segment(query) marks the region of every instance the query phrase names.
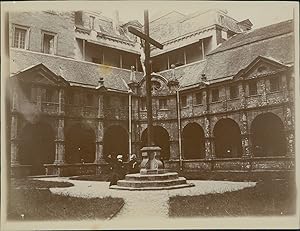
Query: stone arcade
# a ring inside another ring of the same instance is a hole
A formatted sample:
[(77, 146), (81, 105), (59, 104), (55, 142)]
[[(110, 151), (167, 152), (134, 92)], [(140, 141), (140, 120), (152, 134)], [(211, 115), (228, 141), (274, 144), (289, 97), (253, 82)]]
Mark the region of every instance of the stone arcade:
[[(250, 19), (239, 22), (220, 10), (210, 10), (187, 15), (173, 11), (149, 22), (149, 30), (152, 37), (164, 46), (163, 50), (151, 47), (152, 104), (154, 144), (161, 148), (161, 156), (166, 168), (200, 176), (219, 173), (224, 174), (231, 172), (243, 176), (264, 172), (283, 174), (293, 172), (295, 163), (294, 104), (294, 22), (290, 20), (252, 30)], [(106, 168), (105, 156), (111, 153), (123, 154), (125, 162), (133, 152), (142, 161), (141, 149), (147, 145), (147, 117), (146, 84), (140, 59), (137, 38), (128, 31), (131, 26), (143, 32), (143, 25), (137, 21), (120, 22), (117, 11), (113, 19), (105, 17), (99, 12), (82, 11), (70, 12), (41, 11), (37, 12), (16, 12), (9, 15), (10, 58), (9, 97), (9, 129), (11, 172), (13, 176), (38, 175), (42, 174), (64, 176), (90, 174), (101, 174)]]

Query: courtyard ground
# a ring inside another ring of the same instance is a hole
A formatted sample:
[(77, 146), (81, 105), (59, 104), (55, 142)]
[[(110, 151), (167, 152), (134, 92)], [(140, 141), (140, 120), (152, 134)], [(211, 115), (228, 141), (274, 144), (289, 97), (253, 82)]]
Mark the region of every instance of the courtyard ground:
[(74, 197), (67, 195), (59, 195), (51, 193), (49, 189), (62, 188), (66, 189), (75, 185), (69, 182), (64, 182), (48, 181), (45, 177), (45, 181), (30, 179), (22, 179), (12, 180), (10, 189), (8, 193), (9, 198), (7, 208), (7, 216), (8, 220), (40, 221), (45, 220), (76, 220), (99, 219), (107, 219), (117, 213), (124, 203), (123, 199), (107, 197), (103, 198), (84, 198)]

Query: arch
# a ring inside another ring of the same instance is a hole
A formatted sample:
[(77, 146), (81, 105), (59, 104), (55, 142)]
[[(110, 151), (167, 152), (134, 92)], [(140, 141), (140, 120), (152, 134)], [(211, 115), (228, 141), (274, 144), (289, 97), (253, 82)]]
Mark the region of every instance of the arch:
[(129, 137), (127, 131), (120, 125), (113, 125), (104, 130), (104, 139), (103, 137), (104, 144), (103, 151), (105, 156), (107, 156), (110, 154), (122, 154), (123, 156), (123, 160), (127, 160), (129, 151), (129, 142), (128, 144)]
[(79, 123), (74, 125), (67, 131), (67, 132), (65, 136), (65, 159), (67, 163), (80, 163), (84, 162), (86, 163), (90, 163), (94, 162), (95, 158), (95, 152), (96, 146), (95, 141), (96, 139), (94, 131), (89, 127), (83, 124)]
[(21, 132), (20, 137), (19, 149), (20, 163), (23, 165), (32, 165), (31, 171), (31, 175), (41, 175), (45, 174), (45, 169), (43, 165), (46, 164), (52, 164), (55, 159), (55, 144), (54, 140), (55, 138), (54, 133), (52, 128), (48, 123), (39, 122), (35, 124), (29, 124), (25, 125)]
[(185, 159), (204, 159), (205, 157), (205, 147), (204, 132), (201, 126), (194, 122), (186, 125), (183, 130), (182, 134), (183, 152)]
[(276, 115), (272, 113), (268, 112), (269, 113), (264, 113), (257, 116), (255, 118), (251, 124), (251, 129), (253, 149), (253, 154), (258, 157), (265, 156), (284, 156), (286, 152), (286, 142), (284, 130), (284, 126), (282, 120)]
[[(153, 132), (154, 140), (154, 144), (158, 146), (162, 149), (161, 152), (161, 158), (164, 160), (168, 160), (170, 157), (170, 146), (169, 135), (168, 131), (164, 128), (160, 126), (153, 126)], [(147, 145), (147, 128), (142, 132), (141, 140), (142, 142), (142, 146), (140, 147), (143, 147)]]
[(215, 142), (215, 149), (216, 157), (221, 158), (232, 158), (241, 157), (242, 155), (242, 151), (241, 134), (240, 129), (238, 125), (234, 120), (227, 118), (226, 119), (222, 119), (217, 122), (214, 127), (213, 134), (214, 132)]

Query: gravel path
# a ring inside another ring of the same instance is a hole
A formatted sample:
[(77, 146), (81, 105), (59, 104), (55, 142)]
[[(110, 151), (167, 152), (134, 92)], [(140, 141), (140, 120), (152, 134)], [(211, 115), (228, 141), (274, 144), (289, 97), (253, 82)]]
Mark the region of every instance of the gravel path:
[(218, 181), (208, 181), (192, 180), (188, 182), (195, 183), (195, 187), (178, 189), (157, 191), (129, 191), (109, 189), (109, 182), (86, 181), (70, 180), (66, 177), (56, 177), (52, 178), (40, 178), (37, 180), (54, 181), (63, 181), (72, 183), (75, 186), (64, 188), (50, 188), (50, 191), (55, 194), (67, 195), (75, 197), (94, 198), (104, 198), (109, 196), (113, 197), (124, 198), (125, 204), (118, 214), (112, 218), (113, 220), (124, 219), (141, 218), (146, 216), (149, 217), (168, 218), (169, 207), (168, 202), (169, 198), (178, 195), (182, 196), (193, 195), (201, 195), (211, 193), (224, 193), (224, 192), (240, 190), (247, 187), (251, 187), (255, 186), (256, 182), (240, 182)]

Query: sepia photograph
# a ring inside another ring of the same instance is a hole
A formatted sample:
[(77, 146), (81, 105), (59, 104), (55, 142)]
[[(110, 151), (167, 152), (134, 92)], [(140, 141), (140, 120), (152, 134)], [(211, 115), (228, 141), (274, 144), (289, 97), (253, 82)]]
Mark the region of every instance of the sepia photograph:
[(299, 228), (298, 183), (296, 128), (299, 92), (299, 3), (286, 1), (276, 2), (244, 1), (59, 1), (29, 2), (1, 2), (1, 230), (108, 229), (193, 229), (218, 228)]

